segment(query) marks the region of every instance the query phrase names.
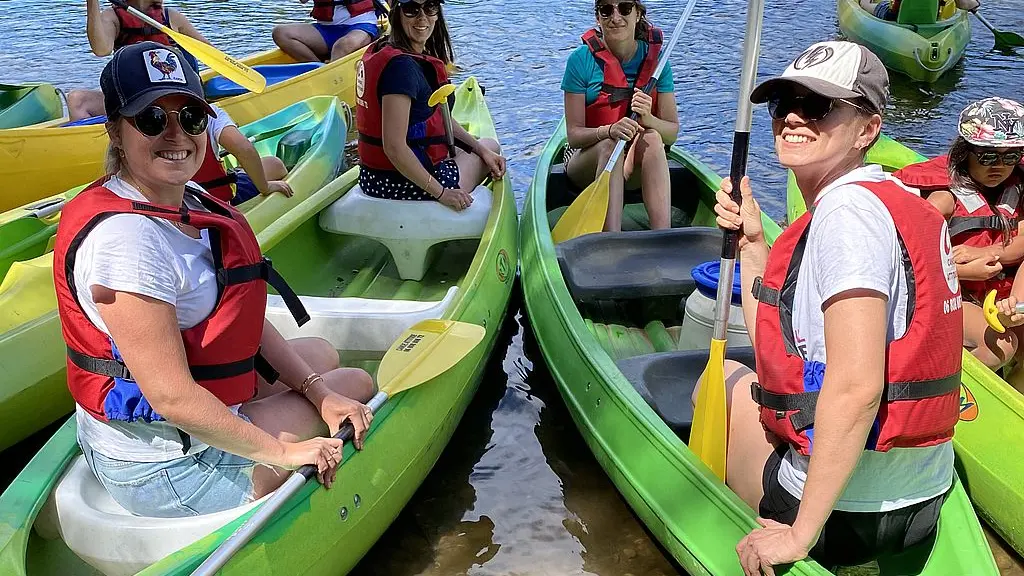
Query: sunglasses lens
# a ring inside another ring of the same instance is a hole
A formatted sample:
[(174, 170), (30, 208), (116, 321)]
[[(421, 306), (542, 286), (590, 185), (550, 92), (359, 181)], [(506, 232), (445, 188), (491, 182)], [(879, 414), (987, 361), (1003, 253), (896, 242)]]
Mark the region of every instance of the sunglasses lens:
[(418, 16), (420, 12), (420, 4), (413, 2), (406, 2), (401, 5), (401, 8), (403, 15), (409, 18), (414, 18)]
[(627, 16), (631, 14), (635, 4), (632, 2), (620, 2), (618, 5), (618, 9), (619, 13), (623, 16)]
[(431, 17), (437, 15), (440, 8), (440, 4), (435, 2), (430, 2), (423, 5), (423, 10), (424, 14)]
[(831, 111), (833, 103), (831, 99), (816, 95), (794, 96), (776, 94), (769, 97), (768, 104), (768, 112), (773, 119), (783, 119), (792, 112), (799, 110), (801, 116), (804, 120), (813, 121), (821, 120)]
[(609, 4), (604, 4), (598, 7), (598, 12), (602, 18), (610, 18), (615, 8)]
[(193, 136), (198, 136), (202, 134), (206, 131), (208, 123), (208, 116), (205, 110), (201, 106), (191, 105), (187, 105), (180, 109), (178, 117), (182, 129), (187, 133)]
[(1019, 150), (1015, 152), (1008, 152), (1003, 155), (1003, 161), (1004, 165), (1012, 166), (1018, 164), (1024, 156)]
[(802, 103), (802, 107), (805, 119), (810, 120), (821, 120), (832, 110), (833, 100), (819, 96), (812, 95), (804, 98)]
[(150, 106), (136, 115), (133, 122), (135, 126), (142, 134), (152, 137), (159, 135), (166, 128), (167, 120), (167, 115), (162, 108), (155, 106)]

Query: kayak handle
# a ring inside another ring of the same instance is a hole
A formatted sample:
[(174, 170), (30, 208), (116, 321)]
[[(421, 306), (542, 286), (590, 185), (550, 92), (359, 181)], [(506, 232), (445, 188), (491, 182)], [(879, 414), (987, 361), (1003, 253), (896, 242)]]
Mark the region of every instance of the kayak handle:
[(58, 200), (53, 200), (48, 203), (42, 203), (32, 207), (33, 208), (30, 212), (32, 217), (39, 219), (43, 219), (61, 211), (66, 203), (66, 199), (60, 199)]
[[(922, 61), (919, 48), (915, 48), (913, 54), (918, 65), (932, 73), (943, 73), (950, 68), (956, 63), (952, 58), (947, 58), (945, 62), (934, 68), (929, 66)], [(947, 57), (950, 55), (947, 51)], [(950, 51), (952, 49), (946, 49)]]

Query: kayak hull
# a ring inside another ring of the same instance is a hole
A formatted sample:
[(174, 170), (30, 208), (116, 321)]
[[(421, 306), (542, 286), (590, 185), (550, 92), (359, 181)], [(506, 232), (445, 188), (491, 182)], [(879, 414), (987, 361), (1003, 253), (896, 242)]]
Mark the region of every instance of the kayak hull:
[(60, 118), (63, 113), (63, 104), (58, 90), (51, 84), (41, 83), (39, 84), (27, 84), (18, 86), (6, 85), (0, 86), (0, 129), (7, 129), (27, 126)]
[[(422, 281), (400, 281), (378, 247), (359, 240), (328, 238), (319, 229), (317, 214), (348, 192), (358, 179), (358, 169), (352, 169), (327, 185), (258, 235), (262, 247), (299, 294), (356, 296), (386, 300), (406, 294), (425, 301), (438, 300), (456, 284), (459, 291), (441, 317), (482, 325), (487, 330), (483, 342), (450, 370), (427, 383), (392, 397), (376, 414), (363, 451), (357, 453), (348, 443), (334, 486), (328, 491), (311, 481), (276, 514), (267, 527), (234, 557), (218, 574), (311, 574), (336, 575), (351, 570), (391, 523), (436, 462), (475, 393), (503, 322), (514, 281), (518, 231), (515, 205), (508, 176), (491, 184), (492, 202), (481, 241), (452, 245), (438, 261), (438, 269)], [(58, 540), (44, 540), (32, 526), (46, 516), (46, 501), (63, 471), (78, 453), (73, 418), (53, 437), (0, 499), (0, 572), (15, 574), (93, 574), (91, 570)], [(142, 570), (139, 574), (188, 575), (248, 516), (248, 512), (226, 526)], [(468, 89), (480, 93), (472, 77), (462, 85), (453, 115), (474, 135), (495, 137), (493, 125), (483, 100), (466, 94)], [(348, 273), (354, 252), (372, 253), (355, 278), (346, 278), (344, 289), (337, 289), (335, 276)], [(343, 362), (374, 372), (379, 359), (359, 359), (358, 354), (342, 351)], [(286, 257), (312, 251), (323, 265), (312, 267), (307, 259)]]
[[(6, 449), (71, 411), (74, 406), (65, 383), (65, 359), (52, 276), (52, 244), (59, 212), (41, 220), (31, 217), (32, 207), (74, 197), (85, 186), (79, 186), (70, 191), (0, 215), (0, 234), (10, 226), (23, 223), (36, 225), (33, 233), (22, 239), (22, 248), (6, 260), (7, 267), (0, 282), (0, 371), (7, 375), (0, 384), (0, 450)], [(265, 118), (239, 128), (247, 136), (258, 135), (292, 123), (299, 117), (310, 113), (293, 130), (313, 129), (319, 138), (298, 164), (293, 166), (287, 179), (296, 194), (291, 199), (280, 195), (255, 198), (239, 206), (257, 233), (266, 228), (280, 216), (299, 204), (338, 174), (347, 132), (343, 104), (332, 96), (320, 96), (304, 100)], [(262, 155), (274, 155), (278, 143), (288, 133), (282, 133), (253, 144)]]
[(858, 0), (838, 0), (837, 10), (840, 29), (847, 38), (868, 48), (878, 56), (888, 69), (902, 74), (916, 81), (933, 83), (954, 66), (962, 58), (970, 38), (970, 24), (968, 12), (958, 9), (953, 17), (930, 25), (919, 25), (916, 32), (907, 25), (902, 25), (877, 18), (860, 7)]
[[(1024, 464), (1018, 455), (1020, 446), (1024, 446), (1024, 397), (966, 350), (963, 354), (961, 400), (961, 414), (953, 439), (957, 460), (957, 467), (967, 492), (979, 514), (1018, 554), (1024, 555)], [(881, 164), (888, 172), (927, 159), (905, 146), (884, 136), (868, 153), (868, 162)], [(791, 222), (806, 210), (798, 186), (791, 179), (787, 192), (787, 210)]]
[[(550, 234), (546, 180), (552, 164), (558, 162), (565, 140), (564, 121), (542, 152), (521, 220), (521, 274), (527, 313), (540, 350), (579, 431), (606, 473), (651, 533), (689, 574), (718, 575), (742, 575), (734, 547), (756, 525), (754, 511), (723, 485), (645, 401), (616, 365), (622, 350), (615, 345), (615, 358), (590, 328), (598, 322), (583, 318), (565, 282)], [(959, 481), (943, 508), (937, 544), (925, 561), (918, 550), (902, 559), (890, 559), (889, 569), (881, 573), (918, 574), (997, 574), (996, 566)], [(713, 193), (720, 178), (693, 157), (674, 147), (669, 158), (690, 170), (698, 184), (701, 202), (692, 215), (692, 226), (714, 226)], [(793, 564), (787, 574), (829, 574), (827, 570), (812, 561)], [(761, 217), (767, 234), (773, 239), (780, 229), (765, 214)], [(916, 562), (925, 564), (923, 569), (909, 569)]]

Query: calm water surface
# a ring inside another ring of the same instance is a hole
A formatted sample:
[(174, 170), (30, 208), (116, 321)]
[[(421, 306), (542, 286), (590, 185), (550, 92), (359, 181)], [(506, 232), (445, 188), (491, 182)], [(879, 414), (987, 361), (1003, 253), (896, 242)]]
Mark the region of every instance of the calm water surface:
[[(370, 575), (529, 574), (661, 575), (679, 571), (639, 524), (588, 451), (566, 411), (538, 352), (517, 292), (499, 343), (478, 394), (441, 459), (412, 501), (356, 571)], [(521, 207), (538, 156), (561, 114), (559, 83), (566, 58), (592, 20), (590, 0), (532, 2), (448, 0), (445, 5), (462, 75), (473, 73), (482, 81), (506, 151), (518, 203)], [(679, 142), (721, 173), (728, 172), (745, 13), (744, 0), (700, 1), (672, 58), (681, 123)], [(992, 51), (992, 35), (976, 20), (972, 22), (974, 38), (963, 61), (938, 83), (927, 87), (893, 77), (893, 99), (884, 128), (891, 135), (927, 155), (941, 153), (952, 137), (956, 115), (968, 101), (993, 94), (1024, 100), (1024, 50), (1015, 55)], [(96, 87), (104, 61), (91, 55), (85, 37), (85, 0), (67, 0), (42, 4), (25, 0), (0, 0), (0, 82), (47, 80), (63, 88)], [(273, 25), (304, 20), (308, 8), (296, 2), (195, 0), (169, 3), (185, 12), (214, 45), (237, 57), (270, 47)], [(834, 3), (827, 0), (768, 2), (758, 77), (776, 74), (809, 43), (839, 36)], [(774, 161), (767, 112), (757, 106), (753, 124), (749, 171), (764, 209), (777, 219), (784, 216), (785, 174)], [(998, 28), (1024, 33), (1024, 15), (1019, 0), (985, 0), (983, 11)], [(648, 0), (653, 22), (670, 31), (683, 6), (680, 1)], [(996, 550), (1004, 574), (1024, 575), (1018, 560)]]

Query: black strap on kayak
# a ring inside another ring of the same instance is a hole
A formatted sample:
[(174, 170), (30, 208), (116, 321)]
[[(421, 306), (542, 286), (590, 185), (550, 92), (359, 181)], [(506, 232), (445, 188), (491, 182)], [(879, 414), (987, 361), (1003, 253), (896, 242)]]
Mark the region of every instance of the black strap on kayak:
[[(799, 431), (809, 427), (814, 424), (814, 415), (819, 392), (808, 392), (788, 394), (777, 394), (765, 390), (755, 381), (751, 386), (751, 398), (760, 406), (774, 410), (778, 419), (786, 418), (785, 412), (795, 412), (789, 416), (793, 428)], [(890, 402), (905, 400), (916, 400), (942, 396), (960, 390), (961, 374), (958, 370), (955, 374), (942, 378), (911, 382), (893, 382), (886, 385), (885, 401)]]
[[(977, 230), (1003, 230), (1003, 219), (998, 215), (991, 215), (989, 216), (978, 216), (952, 217), (949, 222), (949, 236), (954, 237), (962, 233)], [(1017, 218), (1007, 218), (1006, 220), (1013, 229), (1017, 224)]]
[(264, 256), (261, 262), (255, 264), (230, 268), (217, 268), (217, 280), (220, 285), (227, 286), (261, 280), (266, 282), (275, 289), (282, 298), (299, 327), (309, 321), (310, 317), (299, 297), (291, 288), (280, 274), (273, 268), (271, 260)]

